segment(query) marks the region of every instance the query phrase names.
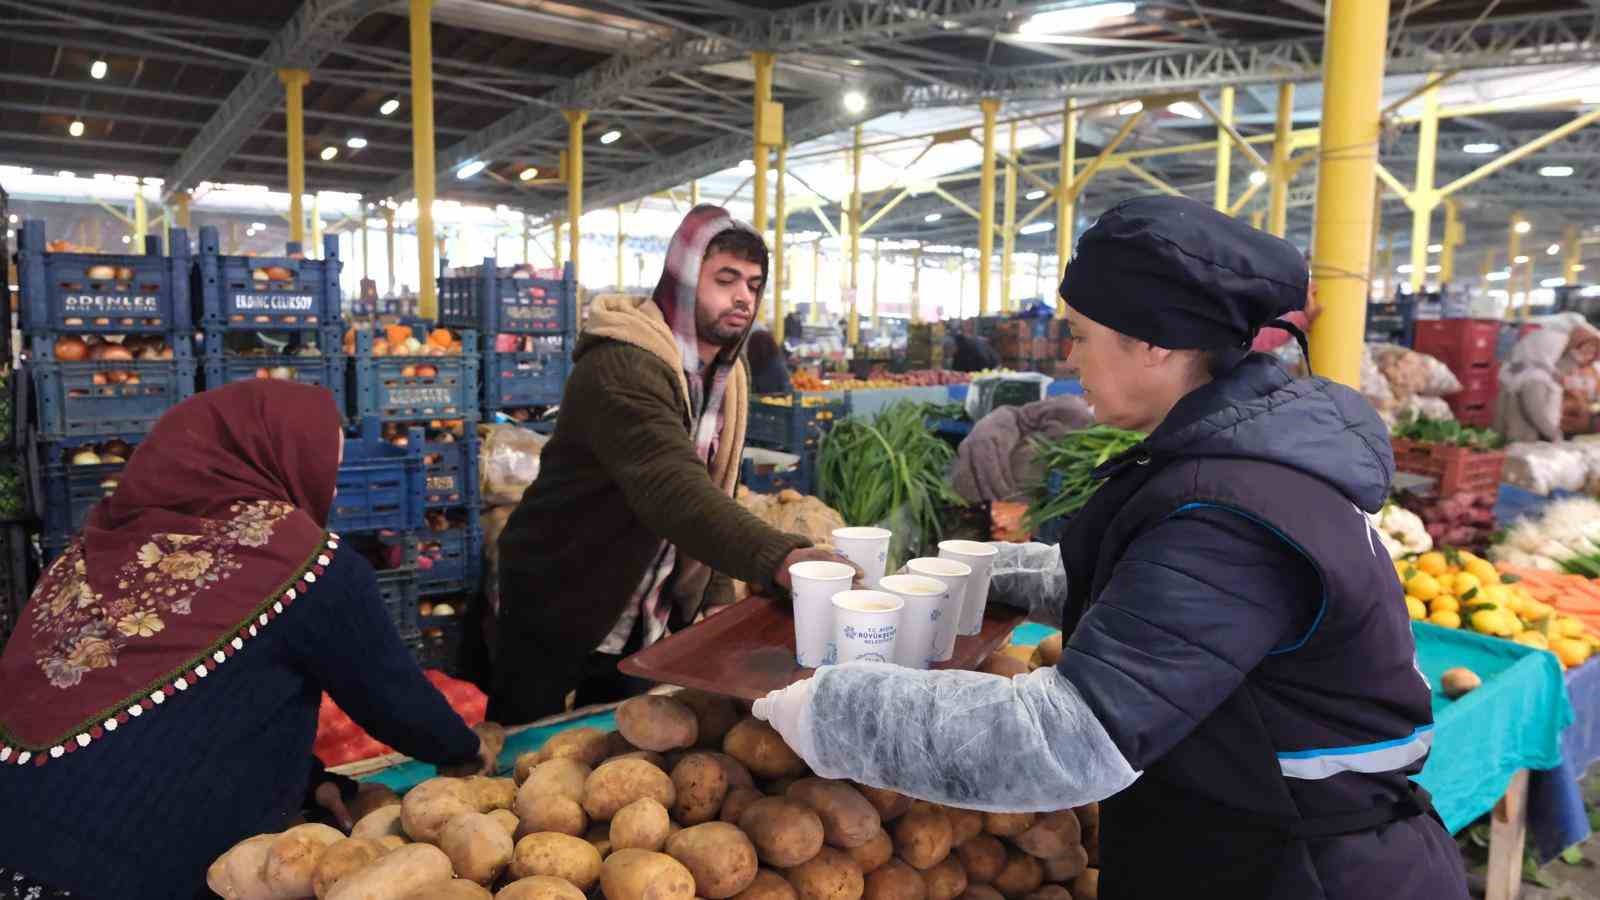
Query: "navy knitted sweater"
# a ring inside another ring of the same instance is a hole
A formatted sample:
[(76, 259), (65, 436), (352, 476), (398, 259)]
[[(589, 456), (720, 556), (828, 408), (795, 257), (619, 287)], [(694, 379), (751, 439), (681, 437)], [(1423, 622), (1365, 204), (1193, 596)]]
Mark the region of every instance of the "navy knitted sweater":
[(475, 759), (479, 740), (422, 674), (384, 611), (372, 566), (352, 550), (338, 551), (322, 579), (209, 677), (116, 732), (43, 766), (0, 765), (0, 864), (87, 900), (179, 900), (212, 896), (203, 883), (208, 865), (233, 844), (251, 835), (282, 830), (300, 808), (306, 792), (321, 693), (325, 689), (346, 713), (378, 740), (420, 760), (441, 765)]

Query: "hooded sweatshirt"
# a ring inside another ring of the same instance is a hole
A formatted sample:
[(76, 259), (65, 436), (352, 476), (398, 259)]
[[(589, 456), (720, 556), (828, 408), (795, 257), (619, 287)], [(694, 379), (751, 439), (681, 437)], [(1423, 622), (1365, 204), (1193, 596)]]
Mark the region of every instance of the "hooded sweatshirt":
[(1568, 344), (1569, 334), (1563, 331), (1542, 328), (1523, 337), (1513, 348), (1499, 379), (1501, 388), (1497, 403), (1496, 429), (1512, 442), (1562, 441), (1561, 412), (1562, 388), (1558, 364)]

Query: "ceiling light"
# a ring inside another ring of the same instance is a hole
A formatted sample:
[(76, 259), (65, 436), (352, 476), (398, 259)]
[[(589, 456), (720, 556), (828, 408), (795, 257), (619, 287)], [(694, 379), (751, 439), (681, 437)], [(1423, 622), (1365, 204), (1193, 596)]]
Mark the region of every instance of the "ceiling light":
[(1561, 277), (1553, 277), (1540, 280), (1541, 287), (1552, 288), (1562, 286), (1566, 284), (1566, 280)]
[(1547, 247), (1546, 254), (1552, 256), (1557, 255), (1560, 251), (1560, 244), (1553, 243)]
[(120, 241), (124, 244), (131, 244), (131, 237), (127, 235), (123, 235)]
[(1510, 273), (1506, 271), (1494, 271), (1496, 272), (1491, 272), (1485, 277), (1490, 281), (1504, 281), (1510, 279)]
[(84, 132), (85, 126), (81, 120), (74, 120), (69, 124), (68, 131), (70, 136), (75, 137), (80, 137)]
[(1259, 186), (1265, 183), (1267, 179), (1267, 175), (1259, 169), (1250, 173), (1249, 178), (1249, 182), (1253, 185)]
[(8, 216), (8, 221), (12, 224), (16, 224), (19, 220), (18, 214), (13, 213)]
[(520, 180), (525, 181), (529, 181), (537, 178), (539, 171), (536, 167), (531, 167), (531, 166), (522, 170), (519, 176)]
[(1469, 143), (1463, 146), (1463, 152), (1468, 154), (1479, 155), (1491, 154), (1497, 152), (1500, 148), (1498, 144), (1486, 142), (1478, 142), (1476, 143)]
[(471, 178), (485, 169), (487, 165), (487, 162), (475, 160), (464, 164), (457, 169), (455, 174), (458, 180), (466, 180)]
[(1538, 171), (1541, 176), (1548, 177), (1566, 177), (1571, 176), (1574, 172), (1574, 167), (1565, 165), (1552, 165), (1541, 167)]
[(1020, 26), (1018, 33), (1024, 35), (1055, 35), (1086, 31), (1097, 27), (1110, 19), (1133, 15), (1136, 4), (1132, 2), (1108, 2), (1073, 8), (1050, 10), (1033, 15)]
[(252, 222), (249, 229), (264, 231), (267, 227), (264, 223), (258, 222)]
[(1029, 224), (1021, 228), (1018, 233), (1022, 235), (1029, 235), (1042, 233), (1050, 231), (1055, 228), (1055, 222), (1043, 221)]
[(1575, 272), (1579, 272), (1584, 271), (1586, 267), (1582, 264), (1575, 264), (1571, 267), (1571, 271)]
[(1397, 266), (1396, 271), (1400, 274), (1410, 274), (1413, 270), (1413, 266), (1409, 264), (1404, 264)]
[(1430, 253), (1441, 253), (1443, 248), (1441, 244), (1436, 243), (1428, 245), (1427, 250)]
[(613, 129), (606, 132), (599, 138), (601, 144), (606, 145), (612, 144), (621, 138), (622, 134), (620, 130)]
[(857, 90), (849, 90), (844, 93), (842, 97), (842, 102), (846, 111), (852, 114), (858, 114), (865, 110), (867, 103), (865, 95)]
[(1526, 255), (1518, 255), (1513, 259), (1513, 263), (1518, 265), (1527, 263), (1530, 258)]
[(940, 221), (942, 218), (942, 213), (934, 212), (925, 215), (923, 220), (927, 223), (934, 223)]
[(397, 98), (391, 98), (383, 103), (379, 108), (379, 113), (384, 116), (388, 116), (392, 114), (398, 109), (400, 102)]
[(1043, 188), (1028, 192), (1025, 196), (1025, 199), (1032, 201), (1042, 199), (1048, 194)]
[(96, 60), (92, 63), (89, 71), (92, 78), (98, 80), (103, 79), (107, 73), (108, 65), (104, 60)]
[(1117, 115), (1130, 116), (1139, 113), (1144, 109), (1142, 101), (1136, 100), (1120, 105), (1117, 109)]
[(1526, 220), (1519, 220), (1514, 223), (1514, 231), (1518, 234), (1525, 234), (1531, 231), (1532, 226), (1530, 222)]
[(334, 146), (328, 146), (323, 149), (320, 154), (320, 158), (325, 161), (330, 161), (336, 157), (338, 153), (338, 148)]
[(1189, 101), (1178, 101), (1170, 104), (1166, 107), (1167, 111), (1182, 117), (1197, 120), (1203, 118), (1203, 112), (1197, 105)]
[(1441, 266), (1437, 264), (1429, 265), (1425, 268), (1425, 272), (1429, 274), (1438, 274), (1441, 270)]
[(347, 139), (346, 146), (353, 150), (358, 150), (363, 149), (368, 145), (368, 141), (364, 137), (353, 136)]
[(66, 170), (61, 170), (57, 172), (57, 176), (61, 178), (70, 179), (76, 177), (74, 172)]

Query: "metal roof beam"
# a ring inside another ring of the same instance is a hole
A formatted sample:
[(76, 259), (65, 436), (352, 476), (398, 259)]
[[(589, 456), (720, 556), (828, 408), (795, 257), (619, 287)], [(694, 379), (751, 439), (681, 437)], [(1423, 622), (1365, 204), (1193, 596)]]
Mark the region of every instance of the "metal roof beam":
[(280, 67), (315, 68), (357, 25), (371, 13), (387, 5), (385, 0), (307, 0), (273, 39), (261, 57), (263, 65), (246, 73), (166, 175), (162, 195), (163, 200), (220, 170), (227, 160), (278, 106), (283, 93), (275, 70)]

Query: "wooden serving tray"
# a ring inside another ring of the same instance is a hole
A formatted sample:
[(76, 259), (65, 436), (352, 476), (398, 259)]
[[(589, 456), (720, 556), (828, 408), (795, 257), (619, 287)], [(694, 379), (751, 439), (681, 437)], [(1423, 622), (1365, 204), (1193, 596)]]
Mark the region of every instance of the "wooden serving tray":
[[(796, 665), (793, 614), (788, 605), (762, 596), (752, 596), (625, 659), (618, 666), (623, 674), (652, 681), (682, 686), (751, 701), (810, 676), (814, 670)], [(979, 635), (958, 638), (952, 660), (934, 665), (936, 669), (975, 669), (1005, 643), (1013, 629), (1025, 619), (1024, 612), (1004, 605), (989, 604)]]

